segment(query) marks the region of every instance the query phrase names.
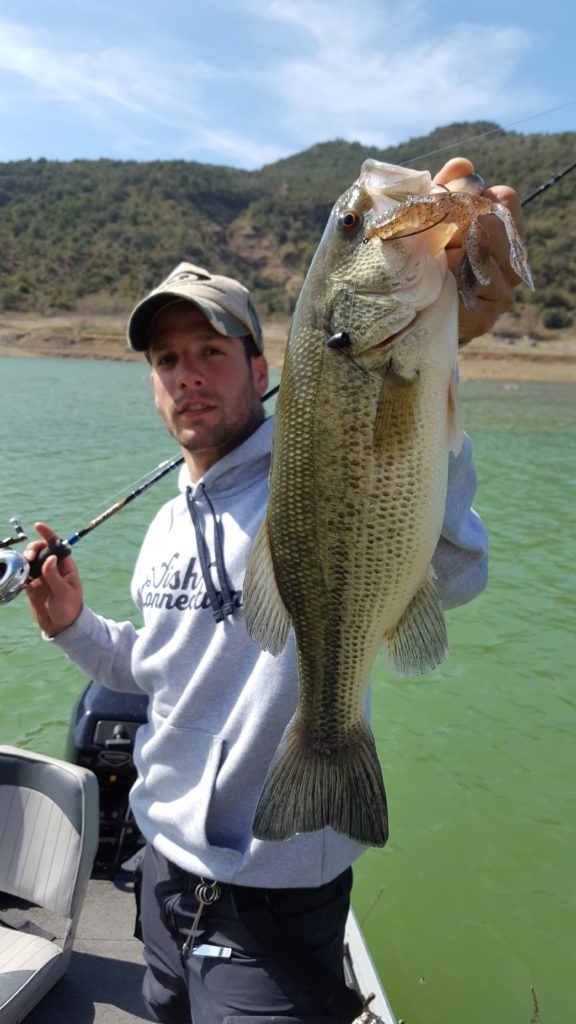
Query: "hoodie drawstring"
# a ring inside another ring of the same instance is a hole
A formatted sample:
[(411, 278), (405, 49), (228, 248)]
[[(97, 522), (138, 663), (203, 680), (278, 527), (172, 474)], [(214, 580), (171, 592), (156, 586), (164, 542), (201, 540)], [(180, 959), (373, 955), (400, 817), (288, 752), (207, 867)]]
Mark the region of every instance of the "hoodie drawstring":
[(209, 553), (205, 537), (202, 532), (198, 513), (191, 488), (186, 488), (186, 498), (195, 533), (198, 553), (202, 574), (206, 589), (213, 611), (214, 617), (217, 622), (223, 621), (225, 617), (233, 614), (234, 608), (233, 596), (226, 576), (220, 527), (213, 505), (203, 484), (199, 484), (198, 490), (205, 499), (213, 519), (214, 537), (214, 543), (218, 581), (221, 589), (220, 593), (215, 589), (210, 570)]

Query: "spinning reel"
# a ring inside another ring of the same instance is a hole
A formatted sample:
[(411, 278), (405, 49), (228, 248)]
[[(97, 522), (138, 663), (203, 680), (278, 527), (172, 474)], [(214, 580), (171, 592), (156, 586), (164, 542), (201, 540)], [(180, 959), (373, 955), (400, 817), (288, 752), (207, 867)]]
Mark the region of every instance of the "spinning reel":
[(21, 520), (17, 517), (13, 517), (8, 521), (15, 532), (15, 536), (6, 538), (0, 541), (0, 604), (8, 603), (18, 595), (25, 585), (30, 575), (30, 564), (21, 552), (14, 550), (11, 545), (26, 541), (27, 537), (22, 527)]
[(22, 590), (28, 581), (40, 577), (43, 563), (50, 555), (55, 554), (60, 561), (70, 553), (70, 546), (65, 542), (58, 540), (40, 551), (33, 562), (29, 562), (21, 552), (14, 549), (12, 545), (24, 542), (29, 539), (23, 529), (21, 519), (17, 517), (11, 517), (8, 521), (15, 532), (15, 536), (6, 538), (0, 541), (0, 604), (6, 604), (13, 600)]

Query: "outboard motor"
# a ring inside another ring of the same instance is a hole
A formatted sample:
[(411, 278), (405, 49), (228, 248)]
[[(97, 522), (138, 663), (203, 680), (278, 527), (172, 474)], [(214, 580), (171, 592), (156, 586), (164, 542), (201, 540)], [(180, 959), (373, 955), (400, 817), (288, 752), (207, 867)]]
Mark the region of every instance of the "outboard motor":
[(92, 679), (77, 703), (69, 728), (66, 756), (67, 761), (87, 767), (97, 776), (100, 794), (100, 824), (99, 845), (92, 874), (97, 877), (111, 877), (121, 863), (133, 856), (144, 842), (130, 811), (128, 795), (137, 775), (133, 760), (133, 749), (137, 730), (147, 719), (148, 697), (144, 694), (114, 692)]

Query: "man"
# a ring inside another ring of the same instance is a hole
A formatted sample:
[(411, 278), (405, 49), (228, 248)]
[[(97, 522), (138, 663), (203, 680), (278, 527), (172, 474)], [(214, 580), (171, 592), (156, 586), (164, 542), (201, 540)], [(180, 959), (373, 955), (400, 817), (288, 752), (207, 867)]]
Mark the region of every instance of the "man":
[[(148, 357), (156, 405), (167, 428), (180, 444), (185, 459), (180, 495), (161, 509), (146, 534), (134, 573), (132, 594), (145, 622), (141, 629), (101, 618), (84, 605), (80, 580), (72, 559), (47, 558), (40, 578), (26, 590), (38, 624), (88, 675), (117, 690), (146, 692), (150, 696), (149, 721), (138, 732), (135, 754), (139, 775), (130, 797), (135, 818), (147, 841), (142, 884), (142, 928), (146, 956), (145, 999), (156, 1019), (167, 1024), (221, 1024), (225, 1021), (272, 1020), (306, 1021), (351, 1020), (360, 1008), (335, 979), (341, 979), (343, 934), (351, 884), (351, 864), (364, 847), (329, 828), (273, 844), (254, 839), (250, 826), (269, 765), (297, 701), (297, 671), (293, 637), (278, 659), (258, 649), (245, 632), (241, 608), (243, 576), (248, 554), (266, 506), (272, 420), (265, 420), (262, 403), (268, 380), (260, 326), (247, 289), (237, 282), (183, 262), (132, 312), (128, 329), (130, 345)], [(434, 562), (445, 607), (470, 599), (485, 585), (487, 538), (471, 506), (476, 481), (468, 440), (451, 466), (445, 520)], [(510, 303), (516, 283), (499, 223), (490, 224), (494, 269), (492, 285), (480, 290), (476, 310), (461, 321), (462, 338), (482, 333)], [(437, 178), (443, 182), (470, 172), (467, 161), (451, 161)], [(31, 558), (56, 535), (45, 524), (36, 524), (42, 538), (25, 552)], [(501, 187), (495, 193), (520, 217), (515, 194)]]

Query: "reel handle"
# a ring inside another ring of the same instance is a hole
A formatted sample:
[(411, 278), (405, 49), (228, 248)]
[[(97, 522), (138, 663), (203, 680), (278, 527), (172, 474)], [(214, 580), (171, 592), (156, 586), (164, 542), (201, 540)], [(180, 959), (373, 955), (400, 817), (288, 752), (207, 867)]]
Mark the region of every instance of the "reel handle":
[(38, 579), (41, 575), (42, 567), (47, 558), (55, 554), (59, 562), (71, 555), (71, 549), (69, 543), (60, 539), (56, 540), (39, 551), (33, 561), (29, 562), (29, 578), (34, 579)]

